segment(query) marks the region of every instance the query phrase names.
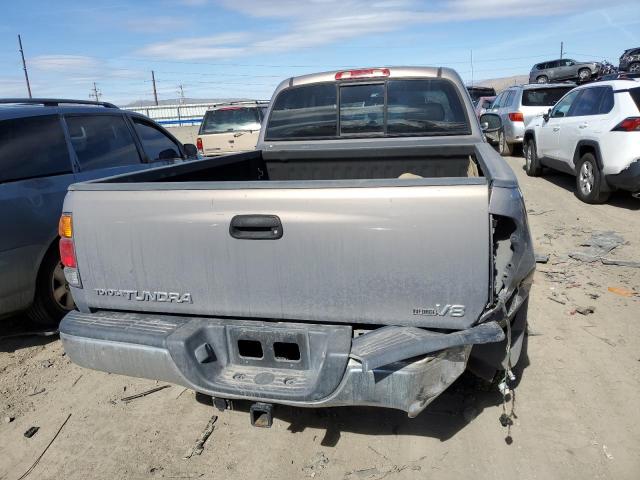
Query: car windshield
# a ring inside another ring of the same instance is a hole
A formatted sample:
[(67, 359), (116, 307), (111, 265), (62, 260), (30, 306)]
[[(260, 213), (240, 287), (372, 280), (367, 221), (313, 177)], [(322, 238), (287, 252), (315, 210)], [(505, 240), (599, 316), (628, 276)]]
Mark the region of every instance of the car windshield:
[(556, 104), (558, 100), (564, 96), (569, 91), (574, 87), (568, 86), (566, 87), (560, 87), (544, 88), (523, 90), (522, 99), (522, 105), (525, 106), (550, 107)]
[(260, 130), (260, 123), (257, 108), (253, 107), (225, 107), (219, 109), (208, 111), (205, 115), (200, 132), (202, 134), (221, 133), (239, 131)]
[(291, 88), (281, 92), (275, 101), (268, 123), (265, 139), (270, 140), (291, 140), (309, 138), (327, 138), (380, 135), (399, 136), (422, 135), (426, 136), (447, 135), (470, 135), (470, 126), (461, 100), (454, 85), (449, 80), (441, 79), (411, 80), (390, 80), (382, 82), (341, 85), (334, 83), (323, 83)]

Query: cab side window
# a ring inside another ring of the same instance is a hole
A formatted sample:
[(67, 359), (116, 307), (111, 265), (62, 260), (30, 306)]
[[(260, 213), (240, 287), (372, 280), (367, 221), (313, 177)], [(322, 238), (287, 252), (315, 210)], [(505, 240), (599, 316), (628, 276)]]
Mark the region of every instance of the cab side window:
[(580, 91), (580, 95), (576, 100), (570, 112), (570, 116), (586, 116), (599, 114), (602, 98), (605, 93), (606, 87), (595, 87), (591, 88), (586, 88)]
[(138, 118), (132, 118), (134, 125), (142, 144), (144, 150), (151, 162), (181, 158), (180, 149), (178, 145), (160, 129), (150, 123)]
[(80, 167), (82, 171), (136, 164), (140, 163), (140, 158), (131, 132), (122, 115), (66, 115), (65, 120), (68, 127), (70, 139)]

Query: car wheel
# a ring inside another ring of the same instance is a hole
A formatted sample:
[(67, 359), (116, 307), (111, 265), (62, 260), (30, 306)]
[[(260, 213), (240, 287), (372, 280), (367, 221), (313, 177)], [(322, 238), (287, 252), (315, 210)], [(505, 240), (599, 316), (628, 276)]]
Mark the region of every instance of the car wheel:
[(640, 73), (640, 62), (634, 62), (629, 66), (628, 71), (631, 73)]
[(585, 203), (594, 204), (598, 204), (606, 202), (611, 192), (602, 192), (602, 175), (599, 169), (594, 155), (590, 153), (586, 153), (581, 158), (577, 165), (576, 188), (576, 196)]
[(513, 145), (509, 144), (507, 141), (503, 131), (501, 130), (498, 134), (498, 141), (499, 153), (503, 156), (511, 156), (513, 153)]
[(536, 177), (540, 176), (542, 172), (542, 168), (539, 163), (536, 152), (536, 147), (534, 139), (530, 139), (526, 144), (524, 149), (525, 159), (525, 171), (527, 175), (532, 177)]
[(64, 315), (68, 312), (74, 309), (75, 305), (67, 282), (64, 276), (63, 267), (60, 260), (56, 241), (55, 248), (50, 248), (42, 262), (36, 283), (36, 289), (34, 301), (30, 308), (27, 311), (28, 317), (35, 323), (42, 326), (51, 327), (56, 327)]
[(591, 71), (587, 68), (583, 68), (578, 71), (578, 77), (579, 81), (584, 82), (590, 79), (591, 75)]
[(538, 84), (545, 84), (549, 82), (549, 78), (545, 75), (538, 76), (536, 80)]

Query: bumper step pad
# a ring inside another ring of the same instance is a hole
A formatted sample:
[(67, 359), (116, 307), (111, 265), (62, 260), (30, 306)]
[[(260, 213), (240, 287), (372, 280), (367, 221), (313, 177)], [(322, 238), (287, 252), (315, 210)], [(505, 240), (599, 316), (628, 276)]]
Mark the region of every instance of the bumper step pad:
[(380, 328), (353, 339), (350, 357), (362, 362), (363, 370), (367, 371), (402, 360), (458, 346), (497, 342), (504, 339), (504, 333), (501, 327), (495, 322), (489, 322), (468, 329), (447, 334), (429, 331), (414, 327), (389, 326)]

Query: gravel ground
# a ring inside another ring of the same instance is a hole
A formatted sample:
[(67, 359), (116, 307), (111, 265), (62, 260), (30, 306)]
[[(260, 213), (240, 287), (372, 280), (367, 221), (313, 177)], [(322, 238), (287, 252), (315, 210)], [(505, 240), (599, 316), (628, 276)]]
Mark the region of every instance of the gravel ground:
[[(505, 442), (507, 433), (498, 420), (503, 408), (498, 392), (478, 390), (471, 376), (464, 376), (414, 420), (397, 411), (367, 408), (346, 408), (307, 410), (276, 406), (273, 429), (259, 429), (249, 426), (248, 404), (236, 402), (234, 411), (221, 412), (202, 454), (184, 459), (215, 412), (205, 398), (175, 385), (127, 403), (120, 399), (161, 385), (154, 382), (85, 370), (69, 362), (56, 336), (11, 336), (29, 329), (22, 317), (3, 322), (0, 332), (0, 480), (20, 478), (44, 450), (70, 413), (68, 422), (27, 478), (49, 479), (124, 478), (140, 479), (175, 478), (281, 479), (314, 478), (364, 480), (429, 478), (580, 479), (589, 478), (640, 479), (640, 416), (638, 406), (640, 390), (640, 268), (579, 262), (567, 254), (581, 250), (594, 231), (615, 231), (626, 241), (607, 255), (611, 259), (640, 261), (640, 201), (623, 194), (615, 195), (607, 205), (591, 206), (582, 203), (573, 196), (573, 178), (561, 174), (529, 179), (521, 170), (522, 158), (507, 159), (521, 180), (537, 254), (549, 254), (549, 262), (538, 266), (530, 300), (528, 355), (516, 393), (515, 413), (517, 417), (511, 431), (512, 444)], [(32, 425), (40, 428), (31, 439), (22, 435)]]

